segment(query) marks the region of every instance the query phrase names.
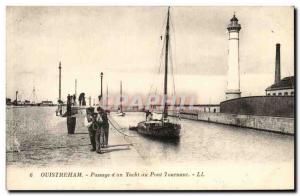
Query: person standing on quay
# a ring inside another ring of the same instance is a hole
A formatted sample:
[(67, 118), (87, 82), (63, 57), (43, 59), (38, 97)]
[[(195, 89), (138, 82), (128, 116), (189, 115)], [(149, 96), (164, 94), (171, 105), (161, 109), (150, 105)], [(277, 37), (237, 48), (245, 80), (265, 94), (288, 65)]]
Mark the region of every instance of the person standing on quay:
[(99, 142), (97, 144), (97, 136), (101, 137), (100, 136), (100, 135), (96, 133), (101, 131), (99, 131), (101, 128), (101, 124), (100, 122), (102, 121), (100, 116), (98, 116), (98, 114), (93, 112), (93, 110), (90, 110), (88, 107), (84, 124), (85, 124), (86, 128), (87, 126), (88, 128), (90, 138), (90, 140), (92, 147), (91, 151), (96, 151), (96, 149), (98, 153), (101, 153), (100, 150), (97, 145)]
[(98, 113), (101, 117), (102, 121), (102, 127), (104, 131), (105, 140), (104, 141), (104, 147), (107, 147), (108, 146), (109, 130), (109, 124), (107, 114), (103, 109), (104, 108), (98, 107), (97, 109)]

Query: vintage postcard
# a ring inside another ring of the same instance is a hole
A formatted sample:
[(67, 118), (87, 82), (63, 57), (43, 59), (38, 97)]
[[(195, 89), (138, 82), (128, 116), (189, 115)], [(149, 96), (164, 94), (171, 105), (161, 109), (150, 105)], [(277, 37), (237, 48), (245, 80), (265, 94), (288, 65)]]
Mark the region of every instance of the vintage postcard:
[(6, 183), (8, 190), (213, 190), (295, 190), (295, 106), (294, 17), (295, 7), (264, 7), (154, 6), (126, 7), (108, 6), (6, 6)]

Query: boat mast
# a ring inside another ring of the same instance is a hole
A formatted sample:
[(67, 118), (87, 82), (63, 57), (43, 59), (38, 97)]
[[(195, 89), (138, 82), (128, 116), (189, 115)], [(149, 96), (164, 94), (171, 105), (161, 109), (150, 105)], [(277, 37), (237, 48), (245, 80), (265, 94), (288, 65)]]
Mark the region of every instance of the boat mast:
[(165, 33), (166, 42), (165, 59), (165, 68), (164, 85), (164, 104), (163, 117), (166, 118), (167, 118), (168, 114), (167, 103), (168, 96), (167, 98), (167, 87), (168, 77), (167, 79), (168, 73), (168, 52), (169, 36), (169, 13), (170, 7), (168, 7), (167, 23), (166, 28), (166, 35)]
[(122, 113), (122, 99), (123, 101), (122, 94), (122, 81), (120, 81), (120, 113)]
[(61, 99), (61, 62), (59, 62), (59, 98), (58, 101), (60, 105)]
[(108, 110), (108, 86), (107, 84), (106, 93), (106, 110)]
[(102, 107), (103, 107), (103, 103), (102, 96), (103, 98), (103, 94), (102, 91), (103, 93), (102, 89), (103, 85), (102, 86), (103, 78), (103, 72), (100, 73), (101, 85), (101, 92), (99, 93), (101, 93), (99, 97), (99, 107), (101, 105), (100, 102), (102, 99)]
[(77, 79), (75, 79), (75, 96), (74, 105), (78, 105), (76, 104), (77, 92)]

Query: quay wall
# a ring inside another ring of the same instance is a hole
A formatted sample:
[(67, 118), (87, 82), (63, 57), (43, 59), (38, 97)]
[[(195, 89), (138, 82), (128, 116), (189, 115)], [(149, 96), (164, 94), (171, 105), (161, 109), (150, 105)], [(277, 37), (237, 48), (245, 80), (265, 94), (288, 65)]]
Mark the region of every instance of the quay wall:
[(255, 129), (259, 130), (270, 131), (280, 133), (289, 134), (294, 135), (294, 118), (280, 117), (265, 116), (249, 115), (236, 114), (218, 113), (198, 112), (200, 113), (190, 112), (192, 113), (185, 112), (180, 114), (181, 118), (195, 120), (217, 123), (235, 126)]
[(237, 114), (249, 115), (266, 116), (271, 116), (282, 117), (293, 118), (294, 116), (294, 96), (253, 96), (249, 97), (243, 97), (235, 99), (228, 100), (220, 103), (220, 113)]

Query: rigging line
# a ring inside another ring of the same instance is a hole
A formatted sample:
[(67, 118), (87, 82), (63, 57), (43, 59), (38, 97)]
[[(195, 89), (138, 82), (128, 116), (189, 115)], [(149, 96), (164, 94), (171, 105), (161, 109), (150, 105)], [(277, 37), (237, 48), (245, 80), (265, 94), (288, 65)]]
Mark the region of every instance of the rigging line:
[(164, 34), (165, 31), (165, 27), (167, 22), (167, 15), (164, 14), (164, 17), (162, 25), (160, 29), (161, 34)]
[(162, 67), (163, 59), (164, 52), (166, 45), (166, 41), (167, 40), (163, 39), (163, 46), (161, 50), (160, 56), (159, 60), (160, 59), (159, 65), (160, 64), (158, 73), (159, 75), (162, 71)]
[[(156, 77), (159, 77), (159, 75), (162, 71), (163, 57), (165, 47), (166, 43), (165, 45), (166, 42), (164, 34), (165, 36), (165, 28), (167, 21), (167, 15), (165, 15), (163, 21), (160, 32), (161, 32), (160, 35), (161, 33), (161, 38), (163, 41), (162, 47), (159, 58), (159, 62), (157, 63), (159, 63), (158, 76)], [(157, 89), (156, 87), (155, 94), (156, 95), (157, 93)], [(150, 89), (151, 92), (153, 86), (153, 84)], [(155, 79), (155, 82), (159, 81)]]
[[(157, 83), (158, 79), (155, 79), (159, 77), (159, 75), (162, 71), (163, 57), (165, 47), (165, 43), (166, 41), (167, 40), (163, 39), (163, 46), (160, 53), (159, 60), (159, 68), (157, 74), (155, 73), (153, 77), (153, 80), (151, 80)], [(158, 84), (154, 85), (153, 82), (150, 88), (150, 92), (149, 90), (148, 97), (152, 91), (153, 90), (154, 90), (154, 93), (156, 96), (157, 92), (157, 88), (155, 88), (155, 90), (152, 88)]]
[(159, 73), (161, 73), (162, 61), (165, 47), (166, 43), (165, 34), (166, 34), (165, 29), (166, 24), (167, 26), (166, 22), (167, 24), (167, 16), (168, 15), (164, 16), (164, 19), (161, 29), (160, 33), (161, 31), (161, 38), (163, 41), (163, 46), (161, 50), (160, 57), (160, 62)]
[[(164, 42), (163, 45), (163, 46), (161, 50), (159, 58), (159, 63), (158, 61), (159, 65), (159, 68), (157, 74), (160, 74), (161, 73), (162, 65), (162, 59), (164, 46)], [(156, 73), (155, 76), (157, 76)]]
[[(174, 38), (173, 41), (174, 39), (174, 56), (173, 54), (174, 59), (176, 59), (176, 55), (177, 57), (176, 52), (176, 48), (177, 44), (176, 39), (177, 41), (176, 36), (174, 25), (172, 18), (170, 21), (171, 21), (171, 26), (172, 34)], [(175, 62), (175, 72), (177, 69), (177, 65)]]
[[(164, 32), (163, 41), (163, 46), (161, 50), (160, 59), (160, 64), (158, 73), (158, 77), (159, 77), (159, 73), (160, 75), (163, 71), (164, 63), (165, 63), (164, 61), (164, 57), (166, 45), (166, 41), (165, 34)], [(158, 79), (157, 81), (159, 81)]]
[[(173, 95), (177, 96), (176, 95), (176, 91), (174, 69), (174, 61), (176, 53), (176, 40), (175, 29), (174, 27), (172, 18), (170, 17), (171, 26), (172, 36), (171, 38), (173, 38), (173, 43), (171, 40), (170, 45), (170, 62), (172, 71), (173, 87)], [(178, 122), (180, 120), (179, 116), (176, 115), (175, 120), (175, 122)], [(173, 114), (176, 110), (174, 107), (173, 112)], [(176, 96), (175, 98), (175, 106), (176, 104)], [(173, 54), (173, 50), (175, 50), (174, 52), (174, 56)], [(174, 46), (173, 48), (173, 44), (174, 42)], [(175, 67), (176, 69), (176, 65), (175, 63)]]
[[(162, 71), (163, 57), (164, 52), (166, 43), (165, 34), (165, 28), (167, 21), (167, 16), (168, 15), (164, 16), (164, 18), (161, 28), (161, 38), (163, 41), (163, 46), (160, 53), (159, 62), (158, 76), (156, 77), (159, 77), (159, 75)], [(152, 90), (153, 85), (151, 85), (149, 94), (147, 95), (149, 95)], [(157, 93), (157, 87), (155, 90), (155, 96)], [(160, 80), (154, 80), (156, 82)]]
[[(174, 56), (173, 53), (172, 47), (169, 48), (171, 48), (171, 52), (173, 56), (174, 60), (176, 57), (176, 37), (175, 30), (172, 18), (170, 18), (171, 25), (171, 29), (173, 33), (172, 32), (173, 37), (172, 35), (174, 42)], [(172, 63), (172, 69), (173, 79), (174, 91), (175, 96), (176, 94), (175, 82), (176, 80), (174, 74), (174, 64), (173, 59), (171, 59)], [(175, 70), (176, 68), (176, 62), (175, 64)]]
[[(121, 131), (117, 128), (116, 129), (116, 125), (115, 127), (114, 125), (110, 119), (109, 117), (108, 120), (109, 122), (115, 130), (123, 135), (124, 135), (124, 139), (126, 137), (136, 137), (138, 136), (129, 135)], [(116, 121), (114, 121), (119, 127), (120, 127)]]
[[(122, 129), (122, 127), (112, 118), (110, 118), (110, 121), (117, 125), (119, 128), (117, 129)], [(114, 126), (115, 126), (115, 125), (114, 124)]]
[[(163, 48), (161, 50), (158, 62), (159, 65), (158, 74), (160, 74), (162, 65), (162, 59), (164, 46), (164, 42), (163, 44)], [(156, 73), (154, 73), (152, 79), (152, 81), (157, 81), (156, 77), (158, 77)], [(149, 96), (152, 91), (152, 89), (154, 86), (153, 82), (150, 87), (150, 89), (148, 95)]]
[(162, 59), (164, 52), (165, 42), (164, 33), (165, 35), (164, 31), (165, 23), (166, 25), (167, 16), (165, 16), (163, 21), (160, 33), (161, 34), (161, 38), (163, 41), (162, 47), (160, 53), (158, 63), (159, 65), (158, 74), (160, 74), (162, 69)]
[[(157, 78), (158, 78), (160, 77), (158, 76), (162, 73), (163, 63), (163, 59), (166, 42), (165, 37), (163, 40), (163, 46), (161, 50), (161, 53), (159, 59), (160, 59), (158, 72), (157, 74)], [(156, 80), (156, 81), (158, 84), (155, 86), (159, 85), (159, 80), (159, 79)], [(157, 87), (156, 87), (155, 94), (156, 96), (157, 92)]]
[(173, 64), (173, 58), (171, 57), (172, 55), (172, 45), (170, 41), (170, 50), (169, 54), (170, 52), (170, 57), (171, 71), (173, 82), (173, 94), (176, 95), (175, 84), (174, 69), (174, 65), (173, 67), (174, 62)]

